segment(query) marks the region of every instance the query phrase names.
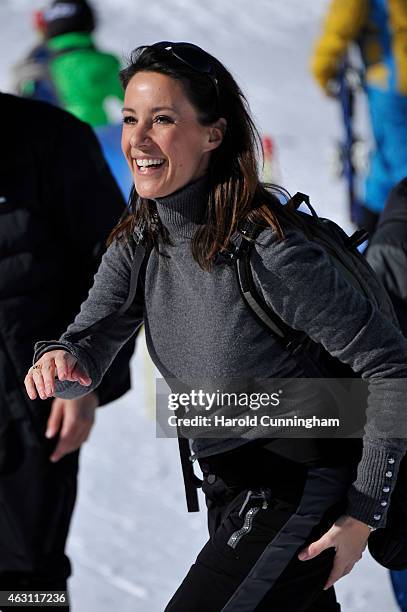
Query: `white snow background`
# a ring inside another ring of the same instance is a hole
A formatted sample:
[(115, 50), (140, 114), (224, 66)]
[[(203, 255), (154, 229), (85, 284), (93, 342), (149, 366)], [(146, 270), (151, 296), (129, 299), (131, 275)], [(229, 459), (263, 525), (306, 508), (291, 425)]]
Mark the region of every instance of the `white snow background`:
[[(70, 585), (74, 612), (161, 612), (182, 579), (206, 538), (205, 513), (187, 514), (176, 441), (156, 439), (152, 413), (155, 371), (140, 341), (132, 364), (133, 388), (124, 398), (99, 411), (91, 438), (82, 451), (79, 494), (68, 546), (74, 569)], [(308, 67), (310, 51), (328, 0), (258, 0), (251, 2), (240, 0), (157, 0), (148, 3), (137, 0), (93, 0), (99, 15), (98, 43), (124, 58), (136, 45), (163, 40), (185, 40), (202, 45), (230, 68), (245, 92), (262, 133), (272, 135), (276, 144), (282, 184), (292, 192), (298, 190), (309, 193), (316, 209), (349, 229), (344, 186), (333, 178), (328, 163), (329, 152), (340, 134), (339, 110), (334, 102), (325, 99), (312, 81)], [(387, 573), (372, 561), (367, 552), (351, 574), (336, 585), (343, 612), (396, 610)], [(0, 0), (0, 89), (7, 92), (10, 87), (10, 67), (36, 42), (30, 23), (31, 12), (43, 4), (34, 0)]]

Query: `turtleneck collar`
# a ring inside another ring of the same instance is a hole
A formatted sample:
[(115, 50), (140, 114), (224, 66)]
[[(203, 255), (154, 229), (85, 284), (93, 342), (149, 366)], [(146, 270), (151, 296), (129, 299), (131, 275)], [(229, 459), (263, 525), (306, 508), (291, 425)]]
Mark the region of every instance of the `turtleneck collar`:
[(204, 223), (208, 202), (209, 186), (208, 175), (204, 176), (189, 184), (177, 191), (167, 196), (153, 199), (157, 207), (157, 211), (161, 221), (168, 230), (171, 236), (175, 238), (192, 238), (199, 226)]

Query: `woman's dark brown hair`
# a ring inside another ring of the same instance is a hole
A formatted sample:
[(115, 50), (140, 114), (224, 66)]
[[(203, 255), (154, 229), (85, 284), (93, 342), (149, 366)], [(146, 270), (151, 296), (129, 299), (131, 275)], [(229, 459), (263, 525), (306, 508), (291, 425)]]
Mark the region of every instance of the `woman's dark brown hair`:
[[(279, 238), (283, 237), (282, 228), (276, 214), (277, 209), (282, 220), (287, 214), (274, 192), (281, 191), (273, 186), (262, 184), (259, 179), (258, 159), (262, 159), (261, 139), (250, 115), (247, 100), (229, 71), (214, 57), (200, 49), (211, 69), (212, 78), (188, 65), (166, 50), (161, 43), (150, 46), (139, 47), (132, 52), (128, 66), (119, 73), (124, 90), (135, 73), (143, 71), (154, 72), (166, 75), (181, 82), (189, 100), (196, 109), (200, 123), (208, 126), (221, 117), (226, 118), (227, 126), (222, 143), (211, 155), (208, 173), (210, 186), (206, 222), (196, 233), (192, 240), (191, 249), (195, 259), (203, 269), (210, 270), (215, 256), (227, 247), (231, 237), (238, 229), (239, 224), (246, 219), (271, 227), (275, 230)], [(142, 226), (148, 242), (158, 248), (159, 239), (165, 243), (171, 243), (168, 234), (158, 218), (154, 201), (139, 197), (134, 187), (130, 196), (131, 212), (117, 225), (109, 238), (109, 243), (118, 237), (131, 235), (136, 226)], [(217, 81), (217, 89), (213, 81), (213, 75)]]

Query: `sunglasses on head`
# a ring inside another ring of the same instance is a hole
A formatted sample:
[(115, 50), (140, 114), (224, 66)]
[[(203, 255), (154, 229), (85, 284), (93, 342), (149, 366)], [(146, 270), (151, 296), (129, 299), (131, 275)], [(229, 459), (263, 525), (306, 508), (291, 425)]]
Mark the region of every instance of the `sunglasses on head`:
[(206, 52), (198, 46), (191, 43), (183, 42), (178, 42), (162, 41), (145, 48), (154, 48), (156, 47), (170, 54), (178, 60), (193, 70), (208, 77), (211, 81), (216, 92), (216, 102), (219, 103), (219, 90), (218, 79), (216, 76), (215, 70), (210, 58)]

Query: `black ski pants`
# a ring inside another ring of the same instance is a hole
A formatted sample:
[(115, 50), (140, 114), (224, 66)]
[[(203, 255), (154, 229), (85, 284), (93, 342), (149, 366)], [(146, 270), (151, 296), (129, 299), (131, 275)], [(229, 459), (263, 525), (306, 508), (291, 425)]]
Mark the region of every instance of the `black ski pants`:
[(199, 554), (186, 577), (167, 606), (165, 612), (340, 612), (333, 586), (324, 592), (323, 587), (331, 571), (335, 550), (328, 549), (312, 560), (299, 562), (297, 555), (305, 546), (323, 535), (345, 510), (347, 490), (354, 477), (354, 470), (348, 466), (304, 465), (279, 456), (262, 447), (248, 444), (236, 450), (199, 460), (204, 476), (203, 490), (206, 497), (210, 538)]

